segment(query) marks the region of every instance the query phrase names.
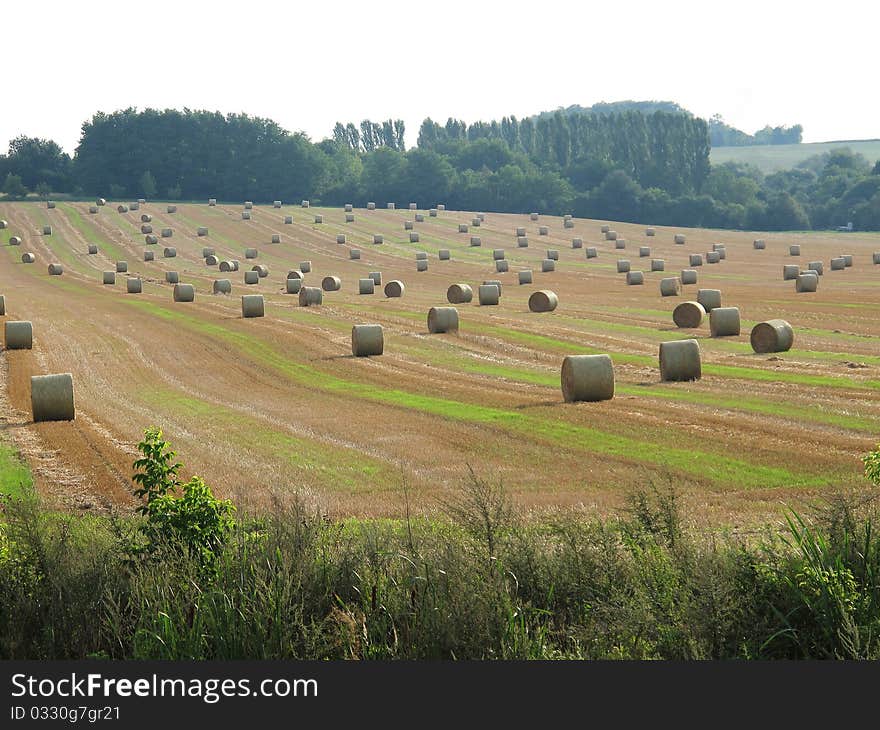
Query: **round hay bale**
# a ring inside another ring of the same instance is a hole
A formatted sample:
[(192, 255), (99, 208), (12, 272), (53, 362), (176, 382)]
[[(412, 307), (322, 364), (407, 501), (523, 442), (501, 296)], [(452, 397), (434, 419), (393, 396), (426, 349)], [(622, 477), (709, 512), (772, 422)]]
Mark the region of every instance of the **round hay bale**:
[(307, 287), (303, 286), (300, 290), (298, 299), (300, 307), (308, 307), (321, 305), (323, 301), (323, 292), (321, 288), (315, 287)]
[(143, 259), (145, 262), (154, 260), (154, 252), (151, 250), (146, 250), (143, 254)]
[(478, 217), (472, 219), (471, 224), (472, 226), (476, 227), (480, 227), (481, 225), (481, 219)]
[(493, 254), (493, 260), (497, 261), (505, 259), (505, 249), (493, 249), (492, 256)]
[(286, 279), (295, 279), (304, 280), (304, 275), (301, 271), (297, 269), (298, 270), (292, 270), (288, 271)]
[(712, 246), (712, 251), (715, 251), (719, 253), (722, 260), (726, 259), (726, 245), (721, 243), (714, 243)]
[(253, 207), (253, 202), (251, 201), (245, 201), (244, 204), (244, 209), (247, 210), (251, 210)]
[(533, 276), (531, 270), (525, 270), (518, 272), (518, 282), (520, 285), (531, 284), (533, 283)]
[(549, 234), (549, 228), (546, 226), (539, 226), (539, 236), (548, 236)]
[(843, 255), (842, 258), (844, 259), (845, 267), (851, 267), (853, 264), (853, 256), (851, 255)]
[(314, 218), (314, 223), (317, 224), (323, 224), (323, 216), (321, 215), (315, 215)]
[(450, 286), (447, 291), (447, 301), (452, 304), (462, 304), (471, 302), (473, 298), (473, 291), (470, 285), (463, 283), (455, 283)]
[(402, 297), (405, 291), (405, 286), (403, 282), (399, 280), (392, 280), (387, 283), (384, 288), (384, 293), (386, 297), (393, 298), (397, 298)]
[(177, 212), (177, 206), (175, 205), (168, 205), (166, 210), (168, 214), (173, 214)]
[(358, 291), (359, 295), (373, 295), (375, 288), (375, 281), (371, 278), (362, 278), (358, 280)]
[(529, 245), (527, 236), (521, 236), (517, 238), (517, 246), (521, 248), (525, 248)]
[(416, 263), (418, 272), (423, 272), (428, 270), (428, 260), (417, 260)]
[(652, 259), (651, 264), (651, 272), (661, 272), (665, 270), (665, 260), (659, 259)]
[(446, 261), (450, 260), (450, 251), (447, 249), (440, 249), (438, 252), (438, 259), (442, 261)]
[(21, 237), (15, 236), (11, 236), (9, 240), (9, 245), (12, 246), (17, 246), (21, 245), (22, 241)]
[(824, 272), (824, 265), (822, 261), (808, 262), (808, 270), (815, 271), (818, 276), (822, 276)]
[(8, 225), (7, 221), (5, 220), (0, 219), (0, 230), (7, 229)]
[(756, 250), (764, 250), (766, 246), (764, 239), (757, 239), (753, 241), (753, 248)]
[(606, 224), (603, 224), (600, 228), (600, 232), (604, 234), (610, 231), (610, 226)]
[(509, 262), (506, 260), (496, 260), (495, 263), (496, 272), (505, 273), (509, 271)]
[(799, 265), (783, 265), (783, 280), (793, 280), (797, 278), (800, 272)]
[(420, 234), (417, 232), (411, 232), (409, 235), (409, 242), (412, 243), (416, 243), (420, 241)]
[(468, 226), (464, 224), (459, 224), (458, 227), (458, 232), (461, 233), (467, 233), (468, 231)]
[[(276, 201), (273, 201), (273, 207), (277, 209), (281, 208), (282, 206), (282, 201), (278, 200), (274, 200)], [(256, 296), (258, 295), (254, 295), (252, 296)], [(250, 296), (252, 295), (247, 295)]]
[(793, 328), (787, 321), (780, 319), (772, 319), (756, 324), (751, 331), (750, 340), (753, 351), (759, 354), (788, 351), (793, 346), (794, 338)]
[(835, 257), (830, 260), (830, 269), (833, 271), (839, 270), (843, 270), (846, 268), (845, 261), (843, 257)]
[(142, 224), (140, 230), (141, 234), (149, 234), (153, 233), (153, 229), (152, 225), (148, 224)]
[(404, 224), (404, 229), (405, 231), (409, 231), (413, 230), (414, 225), (412, 221), (405, 221)]
[(169, 228), (164, 228), (161, 232), (161, 237), (164, 238), (171, 238), (173, 235), (173, 230)]
[(200, 237), (204, 237), (208, 236), (208, 228), (206, 227), (199, 227), (197, 230), (197, 236)]
[(814, 273), (803, 273), (798, 275), (797, 279), (795, 280), (796, 290), (797, 293), (803, 293), (816, 292), (818, 285), (818, 276)]
[(241, 299), (242, 317), (247, 318), (263, 317), (265, 312), (264, 296), (260, 295), (242, 295)]
[(386, 204), (388, 205), (386, 206), (388, 210), (393, 210), (396, 208), (396, 204), (392, 202)]
[(722, 302), (721, 291), (716, 289), (698, 289), (697, 296), (697, 301), (702, 304), (704, 309), (708, 312), (715, 308), (722, 307)]
[(145, 244), (148, 245), (156, 245), (158, 242), (158, 238), (154, 235), (147, 235), (145, 238)]
[(382, 284), (382, 276), (381, 272), (369, 272), (368, 277), (373, 280), (374, 284), (378, 286)]
[(542, 260), (542, 265), (541, 269), (543, 273), (555, 271), (555, 260), (546, 258)]
[(579, 249), (583, 248), (583, 239), (581, 238), (573, 238), (572, 241), (572, 249)]
[(568, 356), (564, 358), (561, 370), (561, 387), (564, 401), (568, 403), (581, 401), (586, 402), (594, 402), (612, 399), (614, 395), (615, 381), (612, 360), (606, 353), (597, 355), (578, 355)]
[(880, 264), (880, 252), (874, 252), (873, 255), (873, 264)]
[(415, 218), (415, 222), (419, 223), (424, 222), (424, 215), (420, 213), (417, 213), (414, 218)]
[(351, 339), (352, 354), (356, 357), (360, 357), (377, 356), (383, 354), (384, 346), (383, 326), (376, 324), (362, 324), (352, 326)]
[(684, 234), (675, 234), (674, 237), (674, 243), (680, 245), (681, 245), (685, 244), (686, 240), (686, 238)]
[(720, 252), (716, 251), (711, 251), (706, 253), (705, 259), (708, 264), (715, 264), (719, 263), (721, 259)]
[(498, 305), (500, 298), (500, 291), (498, 286), (494, 284), (481, 284), (478, 289), (478, 298), (480, 306), (494, 305)]
[(644, 275), (642, 271), (631, 271), (626, 273), (626, 281), (627, 285), (644, 285)]
[(546, 258), (551, 259), (555, 261), (559, 261), (559, 254), (558, 250), (552, 249), (546, 249)]
[(208, 205), (212, 207), (216, 206), (217, 202), (217, 200), (213, 198), (210, 198), (208, 201)]
[(350, 203), (346, 203), (344, 206), (344, 211), (350, 214), (353, 210), (353, 205)]
[(179, 283), (179, 273), (176, 271), (167, 271), (165, 274), (165, 282), (171, 284), (175, 284)]
[(105, 285), (115, 285), (116, 273), (115, 271), (104, 271), (103, 274), (102, 283)]
[(434, 208), (430, 209), (429, 210), (429, 216), (432, 217), (437, 217), (438, 211), (438, 209)]
[(304, 261), (299, 263), (299, 267), (300, 271), (304, 273), (309, 273), (311, 270), (311, 261)]
[(373, 240), (373, 244), (376, 245), (383, 244), (384, 242), (384, 236), (380, 234), (374, 234), (372, 238)]
[(202, 250), (202, 256), (203, 258), (207, 258), (209, 256), (215, 256), (215, 249), (211, 247), (203, 247)]
[(470, 239), (470, 246), (473, 247), (480, 247), (481, 245), (481, 238), (477, 236), (471, 236)]
[(126, 283), (127, 293), (132, 294), (138, 294), (142, 293), (142, 282), (140, 278), (132, 277), (128, 278)]
[(88, 209), (90, 214), (97, 214), (98, 212), (98, 207), (93, 205), (88, 207), (90, 208)]
[(241, 212), (241, 216), (242, 220), (249, 220), (251, 219), (251, 215), (250, 211), (246, 210)]
[(245, 255), (246, 259), (256, 259), (258, 256), (258, 252), (256, 248), (247, 248), (245, 251)]
[(283, 223), (283, 224), (288, 225), (292, 224), (293, 222), (293, 217), (289, 215), (288, 216), (284, 216)]
[(539, 290), (532, 293), (529, 298), (528, 303), (529, 311), (537, 313), (552, 312), (558, 307), (558, 298), (554, 291), (548, 290)]
[(195, 294), (193, 285), (189, 284), (181, 284), (179, 283), (173, 286), (173, 301), (182, 303), (194, 301), (194, 294)]
[(32, 413), (34, 422), (57, 421), (71, 421), (75, 419), (75, 413), (73, 379), (70, 373), (30, 376)]
[(349, 253), (350, 259), (353, 260), (359, 260), (361, 257), (361, 251), (358, 249), (351, 249)]
[(703, 258), (701, 254), (690, 254), (689, 257), (689, 265), (692, 267), (702, 266), (703, 262)]
[(130, 203), (129, 207), (131, 211), (135, 211), (139, 210), (141, 202), (139, 201), (135, 202)]
[(515, 230), (515, 236), (518, 237), (527, 236), (525, 227), (517, 227)]
[(651, 254), (651, 248), (646, 246), (644, 246), (639, 248), (639, 256), (642, 257), (649, 257)]
[(594, 258), (598, 257), (598, 251), (596, 247), (587, 247), (585, 254), (587, 259)]
[(230, 279), (215, 279), (213, 282), (213, 294), (230, 294), (232, 289), (232, 285)]
[(151, 223), (152, 221), (152, 216), (149, 214), (144, 213), (146, 214), (142, 214), (140, 218), (142, 223)]
[(574, 227), (574, 221), (570, 220), (565, 220), (567, 221), (564, 221), (563, 225), (565, 229), (573, 229)]
[(303, 283), (301, 279), (295, 278), (287, 278), (286, 281), (286, 293), (291, 294), (298, 294), (301, 289)]
[(681, 283), (678, 277), (667, 277), (660, 280), (660, 293), (662, 297), (673, 296), (680, 296)]
[(244, 271), (244, 283), (247, 285), (254, 285), (258, 284), (259, 280), (259, 272), (253, 270), (249, 271)]
[(346, 234), (337, 234), (336, 239), (336, 243), (339, 244), (346, 244), (347, 241)]
[(99, 206), (105, 206), (106, 204), (106, 200), (102, 198), (98, 198), (96, 201), (96, 205)]
[(697, 284), (698, 278), (696, 270), (692, 269), (685, 269), (680, 271), (680, 281), (682, 285), (690, 285)]
[(309, 208), (310, 206), (310, 201), (308, 200), (302, 200), (301, 203), (301, 207), (304, 208)]
[(56, 276), (60, 276), (63, 272), (63, 265), (56, 263), (50, 263), (48, 266), (48, 271), (49, 275)]
[(177, 256), (176, 248), (172, 247), (165, 247), (163, 250), (163, 258), (173, 258)]
[(458, 310), (453, 307), (431, 307), (428, 313), (427, 322), (428, 332), (434, 334), (452, 332), (457, 332), (459, 328), (459, 319)]
[(706, 311), (702, 304), (696, 301), (686, 301), (676, 306), (672, 314), (674, 324), (680, 328), (696, 328), (701, 325), (706, 315)]
[(499, 293), (499, 297), (501, 296), (503, 289), (503, 285), (502, 281), (498, 280), (484, 280), (481, 284), (488, 285), (494, 285), (498, 287)]
[[(207, 255), (204, 260), (206, 265), (211, 266), (217, 266), (219, 261), (217, 255)], [(224, 262), (230, 267), (226, 270), (232, 270), (230, 262)]]
[[(117, 212), (121, 214), (127, 213), (129, 211), (128, 206), (124, 205), (118, 205), (117, 208)], [(50, 207), (54, 207), (54, 203), (53, 205)]]
[(52, 234), (52, 227), (47, 225), (43, 227), (42, 232), (44, 236), (51, 236)]
[(709, 313), (710, 333), (712, 337), (738, 336), (741, 331), (740, 313), (738, 307), (715, 307)]
[(21, 262), (27, 264), (31, 264), (35, 262), (35, 256), (32, 252), (27, 252), (21, 255)]
[(645, 231), (645, 235), (648, 237), (654, 237), (656, 233), (654, 228), (647, 228)]
[(98, 249), (97, 245), (93, 244), (89, 244), (87, 249), (88, 255), (95, 255), (98, 253)]
[(263, 265), (256, 265), (252, 267), (252, 271), (254, 271), (258, 273), (259, 278), (266, 278), (269, 274), (269, 270), (267, 266)]
[(801, 249), (800, 245), (789, 245), (789, 256), (801, 256)]
[(371, 210), (369, 211), (375, 210), (376, 206), (375, 202), (368, 202), (367, 205), (367, 210)]
[(630, 261), (621, 259), (617, 261), (617, 273), (628, 273), (630, 270)]
[(661, 343), (659, 349), (659, 356), (660, 376), (662, 381), (667, 382), (693, 381), (701, 378), (701, 354), (699, 344), (695, 338)]
[(534, 222), (538, 221), (539, 217), (538, 213), (532, 213), (530, 215), (530, 219), (533, 223)]
[(618, 250), (625, 249), (626, 247), (626, 241), (623, 239), (619, 239), (619, 238), (615, 240), (615, 249)]
[(417, 210), (417, 205), (415, 202), (411, 202), (408, 206), (408, 209), (413, 211)]
[(5, 324), (5, 350), (26, 349), (32, 349), (33, 339), (33, 329), (31, 321), (7, 321)]
[(618, 237), (617, 231), (609, 230), (604, 233), (606, 241), (616, 241)]
[(341, 287), (341, 279), (336, 276), (327, 276), (322, 279), (321, 288), (324, 291), (339, 291)]

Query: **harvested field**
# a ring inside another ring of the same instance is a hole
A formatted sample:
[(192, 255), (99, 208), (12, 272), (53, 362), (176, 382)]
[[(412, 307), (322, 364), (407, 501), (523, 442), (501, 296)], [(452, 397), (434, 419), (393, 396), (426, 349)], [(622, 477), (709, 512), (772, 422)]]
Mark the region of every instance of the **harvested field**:
[[(629, 287), (616, 269), (617, 254), (596, 221), (539, 216), (548, 233), (540, 249), (515, 246), (518, 226), (537, 241), (539, 225), (526, 215), (491, 213), (479, 228), (482, 247), (472, 247), (457, 227), (472, 224), (473, 212), (441, 211), (414, 225), (420, 242), (410, 244), (406, 210), (356, 210), (354, 223), (345, 223), (344, 208), (254, 206), (251, 220), (241, 220), (241, 205), (180, 205), (172, 216), (161, 203), (145, 203), (138, 212), (88, 215), (89, 203), (60, 203), (50, 210), (36, 203), (0, 203), (0, 218), (9, 221), (0, 256), (0, 293), (6, 297), (6, 318), (34, 322), (34, 350), (2, 352), (4, 429), (33, 467), (37, 488), (64, 505), (86, 509), (131, 508), (130, 466), (145, 426), (161, 426), (188, 468), (204, 477), (219, 494), (259, 507), (297, 491), (334, 516), (396, 516), (404, 513), (403, 481), (416, 508), (431, 512), (444, 489), (461, 482), (469, 464), (482, 476), (501, 479), (516, 502), (537, 511), (559, 506), (616, 509), (632, 486), (675, 484), (689, 508), (713, 521), (741, 525), (777, 516), (780, 502), (797, 504), (829, 491), (864, 484), (860, 455), (875, 445), (880, 425), (879, 269), (871, 263), (880, 241), (878, 234), (783, 234), (656, 227), (648, 240), (644, 224), (610, 223), (633, 246), (648, 245), (671, 273), (687, 267), (689, 257), (723, 241), (727, 259), (700, 270), (699, 287), (721, 289), (724, 305), (740, 308), (741, 335), (712, 340), (707, 321), (698, 329), (678, 330), (670, 314), (677, 303), (696, 297), (696, 285), (684, 285), (680, 297), (660, 298), (661, 272), (645, 271), (646, 287)], [(239, 258), (244, 248), (257, 246), (270, 275), (259, 282), (266, 316), (242, 320), (239, 297), (247, 288), (236, 278), (231, 298), (211, 294), (217, 270), (204, 264), (198, 227), (207, 227), (219, 260)], [(565, 355), (609, 353), (614, 363), (616, 390), (612, 401), (564, 404), (559, 373)], [(30, 375), (71, 371), (76, 385), (76, 422), (30, 423)], [(459, 334), (428, 335), (425, 319), (430, 306), (447, 306), (446, 290), (454, 281), (480, 285), (486, 279), (501, 279), (505, 291), (497, 306), (459, 305)], [(704, 358), (701, 381), (661, 384), (657, 356), (660, 341), (697, 338)], [(822, 276), (817, 293), (795, 294), (794, 282), (779, 277), (793, 243), (800, 245), (804, 262), (853, 253), (854, 266)], [(341, 277), (341, 290), (325, 293), (321, 306), (302, 308), (286, 290), (286, 273), (307, 259), (313, 263), (303, 285), (316, 287), (327, 274)], [(794, 346), (779, 355), (755, 355), (748, 340), (755, 322), (783, 318), (794, 327)], [(154, 229), (173, 227), (177, 258), (144, 262), (140, 213), (152, 214)], [(369, 358), (351, 357), (352, 324), (382, 324), (385, 354)], [(359, 297), (357, 282), (373, 270), (407, 285), (403, 298)], [(125, 296), (124, 286), (102, 286), (102, 274), (119, 260), (129, 261), (129, 276), (142, 278), (143, 295)], [(164, 274), (172, 269), (196, 289), (195, 303), (175, 304)], [(530, 313), (529, 295), (552, 288), (561, 303), (553, 313)], [(20, 262), (20, 249), (65, 266), (61, 278)], [(560, 252), (555, 272), (541, 272), (544, 243)], [(510, 272), (496, 273), (492, 249), (505, 249)], [(569, 246), (573, 235), (598, 252), (594, 259)], [(416, 274), (414, 252), (428, 252), (430, 269)], [(522, 269), (534, 271), (532, 285), (515, 286)], [(5, 245), (11, 235), (21, 236), (23, 249)], [(440, 249), (452, 250), (451, 261), (437, 261)], [(766, 240), (766, 250), (753, 250), (755, 238)], [(283, 232), (282, 244), (261, 245)], [(674, 244), (675, 233), (686, 234), (685, 245)], [(54, 235), (38, 235), (49, 224)]]

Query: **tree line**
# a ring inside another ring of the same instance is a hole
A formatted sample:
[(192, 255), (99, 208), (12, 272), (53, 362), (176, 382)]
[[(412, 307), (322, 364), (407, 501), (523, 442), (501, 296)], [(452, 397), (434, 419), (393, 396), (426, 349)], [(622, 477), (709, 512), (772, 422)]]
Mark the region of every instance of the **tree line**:
[(328, 205), (415, 202), (424, 208), (443, 202), (452, 209), (558, 214), (669, 225), (766, 230), (832, 228), (852, 221), (856, 229), (880, 231), (880, 167), (846, 149), (810, 159), (796, 168), (766, 176), (754, 168), (737, 164), (709, 165), (710, 125), (690, 114), (649, 108), (595, 113), (562, 110), (524, 119), (512, 117), (470, 124), (451, 118), (442, 124), (426, 118), (420, 126), (417, 146), (406, 150), (403, 120), (337, 122), (330, 137), (314, 144), (304, 134), (288, 132), (273, 121), (247, 115), (187, 110), (126, 110), (96, 114), (82, 125), (81, 139), (72, 159), (52, 140), (21, 137), (10, 143), (8, 154), (0, 157), (0, 179), (6, 198), (66, 193), (76, 196), (200, 200), (212, 197), (229, 201), (310, 200)]

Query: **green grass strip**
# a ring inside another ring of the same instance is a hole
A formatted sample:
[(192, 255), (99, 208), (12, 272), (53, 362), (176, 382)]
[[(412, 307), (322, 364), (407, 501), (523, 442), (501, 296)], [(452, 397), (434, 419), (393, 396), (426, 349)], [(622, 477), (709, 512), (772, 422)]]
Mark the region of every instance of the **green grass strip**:
[(32, 475), (28, 466), (21, 457), (17, 450), (7, 443), (0, 441), (0, 494), (16, 497), (21, 497), (33, 484)]

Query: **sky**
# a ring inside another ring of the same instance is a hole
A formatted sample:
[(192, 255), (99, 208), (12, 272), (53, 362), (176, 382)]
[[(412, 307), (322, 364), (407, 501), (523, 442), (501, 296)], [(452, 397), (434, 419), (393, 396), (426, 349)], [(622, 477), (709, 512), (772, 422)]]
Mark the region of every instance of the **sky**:
[(404, 119), (408, 146), (414, 146), (422, 119), (494, 120), (506, 115), (524, 116), (561, 107), (627, 99), (675, 101), (704, 119), (717, 113), (734, 126), (750, 133), (764, 126), (803, 124), (805, 142), (880, 138), (880, 100), (875, 87), (878, 65), (875, 33), (880, 19), (880, 3), (848, 0), (827, 4), (768, 0), (725, 3), (660, 1), (568, 2), (395, 1), (310, 3), (251, 1), (245, 3), (151, 0), (141, 3), (6, 0), (0, 13), (0, 34), (6, 68), (0, 77), (0, 152), (19, 134), (50, 138), (73, 154), (83, 125), (95, 113), (134, 107), (208, 109), (267, 117), (316, 141), (329, 136), (336, 121)]

